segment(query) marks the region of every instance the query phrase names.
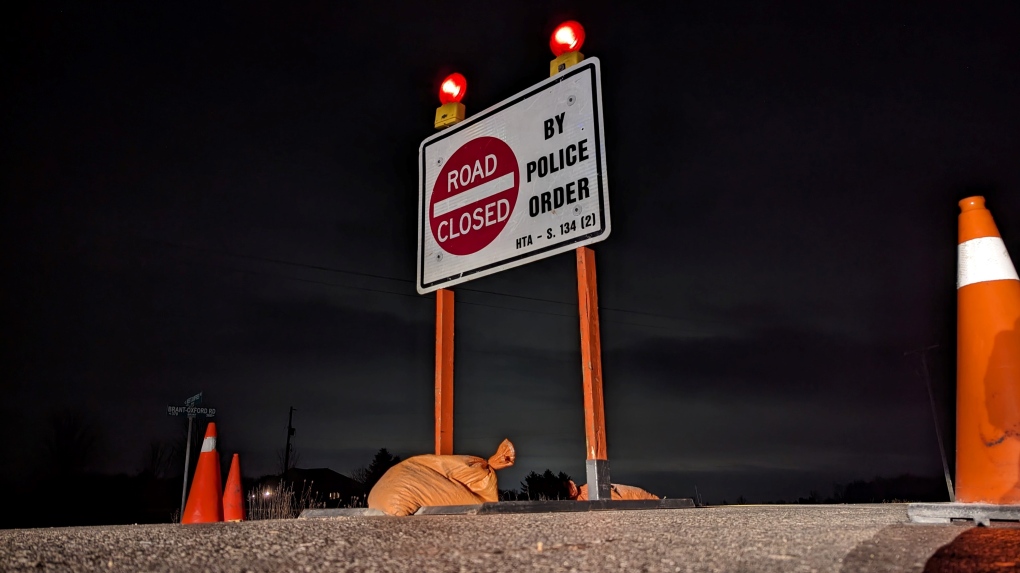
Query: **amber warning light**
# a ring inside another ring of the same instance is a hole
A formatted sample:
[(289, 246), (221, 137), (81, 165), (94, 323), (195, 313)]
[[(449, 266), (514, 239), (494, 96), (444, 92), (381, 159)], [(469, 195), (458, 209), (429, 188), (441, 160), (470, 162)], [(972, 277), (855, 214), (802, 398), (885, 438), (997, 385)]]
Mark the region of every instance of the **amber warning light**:
[(442, 104), (456, 103), (461, 101), (465, 95), (467, 82), (464, 76), (459, 73), (453, 73), (446, 77), (440, 85), (439, 98)]
[(568, 52), (575, 52), (580, 50), (585, 39), (585, 33), (583, 28), (577, 21), (568, 21), (559, 25), (554, 31), (550, 39), (550, 47), (553, 53), (557, 57)]

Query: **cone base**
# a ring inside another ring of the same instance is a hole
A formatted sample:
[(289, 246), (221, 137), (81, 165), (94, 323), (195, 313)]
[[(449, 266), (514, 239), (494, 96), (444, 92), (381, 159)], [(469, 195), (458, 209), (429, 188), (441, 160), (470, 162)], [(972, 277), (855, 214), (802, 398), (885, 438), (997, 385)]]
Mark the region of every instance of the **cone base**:
[(915, 523), (949, 523), (953, 520), (963, 520), (972, 521), (977, 525), (989, 526), (991, 520), (1002, 521), (1020, 521), (1020, 505), (1005, 505), (962, 503), (910, 503), (907, 510), (909, 519)]

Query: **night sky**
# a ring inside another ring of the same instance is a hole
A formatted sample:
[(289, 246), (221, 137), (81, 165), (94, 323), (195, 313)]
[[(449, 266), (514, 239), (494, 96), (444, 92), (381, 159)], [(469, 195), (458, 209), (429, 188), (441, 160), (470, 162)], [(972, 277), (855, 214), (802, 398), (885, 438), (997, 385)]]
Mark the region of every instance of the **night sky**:
[[(246, 475), (276, 473), (292, 405), (298, 465), (351, 472), (383, 447), (400, 456), (432, 452), (435, 298), (415, 291), (419, 143), (432, 134), (439, 81), (452, 70), (467, 76), (469, 117), (549, 77), (548, 37), (556, 23), (576, 18), (588, 31), (583, 53), (601, 59), (612, 235), (596, 245), (609, 457), (614, 480), (672, 497), (763, 501), (832, 491), (832, 483), (902, 474), (941, 476), (942, 466), (919, 357), (905, 352), (938, 344), (928, 355), (940, 427), (953, 457), (957, 200), (983, 194), (1015, 261), (1020, 254), (1020, 4), (1007, 2), (690, 2), (677, 3), (533, 2), (300, 2), (123, 3), (37, 2), (3, 19), (2, 147), (4, 307), (0, 473), (17, 483), (39, 471), (52, 414), (72, 410), (102, 429), (104, 447), (89, 467), (100, 472), (139, 472), (151, 440), (178, 440), (185, 422), (164, 412), (200, 390), (217, 413), (221, 453), (239, 452)], [(516, 487), (528, 471), (564, 471), (583, 483), (585, 453), (574, 257), (569, 253), (456, 286), (455, 451), (488, 457), (504, 437), (517, 445), (517, 465), (500, 473), (501, 488)]]

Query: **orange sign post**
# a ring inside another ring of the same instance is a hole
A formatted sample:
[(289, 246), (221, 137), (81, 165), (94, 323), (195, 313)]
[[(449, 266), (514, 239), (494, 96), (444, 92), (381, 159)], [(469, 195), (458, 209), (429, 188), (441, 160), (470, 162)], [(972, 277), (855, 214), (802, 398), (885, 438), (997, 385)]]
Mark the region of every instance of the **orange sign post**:
[[(598, 314), (597, 291), (594, 251), (585, 245), (576, 249), (576, 258), (582, 363), (582, 375), (585, 417), (586, 447), (586, 472), (589, 500), (611, 499), (610, 473), (607, 453), (602, 378), (600, 334)], [(556, 27), (551, 35), (549, 46), (555, 57), (550, 63), (550, 78), (585, 59), (580, 50), (584, 43), (585, 33), (581, 24), (575, 21), (567, 21)]]
[(606, 436), (602, 382), (601, 349), (595, 262), (594, 251), (588, 247), (576, 248), (576, 258), (580, 328), (586, 447), (586, 472), (589, 500), (611, 499), (611, 484), (606, 442)]
[[(594, 251), (588, 247), (578, 247), (576, 251), (583, 387), (586, 441), (586, 469), (589, 498), (593, 500), (610, 499), (611, 493), (610, 473), (607, 454), (602, 381), (601, 353)], [(551, 35), (549, 46), (555, 57), (550, 63), (550, 78), (585, 59), (580, 50), (586, 36), (583, 28), (577, 21), (567, 21), (556, 27)]]
[(436, 337), (435, 376), (435, 455), (453, 455), (453, 378), (454, 356), (454, 294), (452, 290), (440, 289), (436, 291)]
[[(436, 291), (436, 342), (435, 367), (435, 455), (453, 455), (453, 378), (454, 356), (454, 294), (452, 290), (440, 289)], [(460, 73), (452, 73), (440, 83), (439, 96), (442, 105), (436, 110), (435, 129), (443, 129), (459, 122), (465, 118), (465, 107), (461, 102), (466, 93), (466, 79)]]

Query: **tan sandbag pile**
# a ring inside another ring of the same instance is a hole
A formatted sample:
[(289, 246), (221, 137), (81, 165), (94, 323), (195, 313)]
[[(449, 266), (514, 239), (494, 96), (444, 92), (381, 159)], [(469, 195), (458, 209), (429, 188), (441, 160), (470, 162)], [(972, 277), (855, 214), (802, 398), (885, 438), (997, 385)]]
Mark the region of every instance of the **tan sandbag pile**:
[[(611, 500), (656, 500), (661, 498), (638, 487), (619, 484), (611, 484)], [(568, 485), (570, 493), (571, 499), (582, 501), (589, 500), (587, 483), (579, 488), (571, 481)]]
[(465, 455), (421, 455), (408, 458), (389, 469), (374, 486), (368, 496), (368, 507), (395, 516), (413, 515), (421, 506), (469, 505), (498, 501), (498, 492), (496, 470), (512, 466), (515, 460), (515, 450), (510, 440), (504, 440), (499, 446), (496, 453), (487, 460), (478, 457)]

